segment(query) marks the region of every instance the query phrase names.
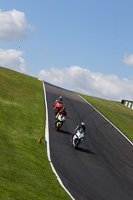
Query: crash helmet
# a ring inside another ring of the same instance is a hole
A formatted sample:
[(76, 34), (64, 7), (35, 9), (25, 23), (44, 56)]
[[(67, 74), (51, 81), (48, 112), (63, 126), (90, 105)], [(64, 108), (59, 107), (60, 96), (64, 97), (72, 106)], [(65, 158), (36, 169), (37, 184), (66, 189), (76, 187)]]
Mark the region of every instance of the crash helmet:
[(60, 96), (59, 99), (61, 101), (63, 101), (62, 96)]
[(64, 113), (66, 111), (66, 107), (63, 107), (62, 110)]
[(84, 129), (85, 125), (85, 122), (81, 122), (81, 125)]

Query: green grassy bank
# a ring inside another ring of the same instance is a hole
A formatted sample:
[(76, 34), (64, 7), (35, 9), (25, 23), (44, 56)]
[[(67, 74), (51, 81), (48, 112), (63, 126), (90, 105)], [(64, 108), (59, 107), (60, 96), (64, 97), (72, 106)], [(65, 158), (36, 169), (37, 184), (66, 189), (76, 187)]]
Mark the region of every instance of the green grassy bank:
[(133, 142), (133, 110), (125, 106), (119, 102), (106, 100), (99, 98), (88, 96), (80, 94), (83, 98), (84, 98), (90, 103), (98, 110), (107, 118), (120, 130)]
[(0, 135), (0, 200), (54, 200), (71, 199), (58, 182), (54, 174), (51, 169), (49, 162), (47, 158), (46, 149), (44, 139), (41, 144), (37, 142), (40, 136), (44, 136), (45, 127), (45, 112), (43, 92), (42, 82), (39, 81), (35, 78), (7, 69), (0, 67)]

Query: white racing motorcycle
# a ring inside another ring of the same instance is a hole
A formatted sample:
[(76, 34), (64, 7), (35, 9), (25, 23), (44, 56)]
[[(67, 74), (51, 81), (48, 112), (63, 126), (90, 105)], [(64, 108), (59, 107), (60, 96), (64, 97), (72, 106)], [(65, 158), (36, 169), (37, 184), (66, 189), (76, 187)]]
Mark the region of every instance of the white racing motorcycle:
[(55, 125), (56, 132), (57, 131), (62, 127), (64, 120), (65, 122), (66, 117), (61, 114), (60, 113), (57, 117), (57, 121)]
[(72, 137), (72, 144), (75, 149), (77, 149), (78, 146), (83, 142), (84, 138), (84, 130), (81, 128), (78, 130), (77, 131)]

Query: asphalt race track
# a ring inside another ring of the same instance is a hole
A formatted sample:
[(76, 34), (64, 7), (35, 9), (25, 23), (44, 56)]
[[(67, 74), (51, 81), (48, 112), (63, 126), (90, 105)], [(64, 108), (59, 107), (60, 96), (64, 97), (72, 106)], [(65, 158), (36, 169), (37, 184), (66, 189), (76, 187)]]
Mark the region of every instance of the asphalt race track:
[[(48, 106), (49, 126), (50, 151), (51, 159), (55, 169), (62, 181), (64, 185), (71, 194), (75, 200), (133, 200), (133, 147), (115, 128), (92, 107), (88, 104), (79, 96), (73, 92), (54, 86), (45, 82), (45, 86)], [(55, 119), (53, 107), (55, 100), (60, 96), (62, 96), (64, 105), (67, 109), (68, 115), (66, 121), (63, 125), (59, 132), (56, 132), (54, 124), (54, 119)], [(71, 142), (71, 138), (74, 130), (78, 124), (83, 121), (86, 123), (86, 129), (87, 133), (84, 141), (80, 147), (76, 150), (72, 147)]]

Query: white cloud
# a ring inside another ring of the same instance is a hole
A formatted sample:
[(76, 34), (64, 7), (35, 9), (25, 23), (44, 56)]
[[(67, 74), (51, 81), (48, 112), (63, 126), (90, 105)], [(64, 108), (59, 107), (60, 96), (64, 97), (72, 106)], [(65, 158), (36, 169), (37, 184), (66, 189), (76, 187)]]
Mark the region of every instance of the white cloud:
[(51, 69), (50, 67), (50, 71), (42, 70), (39, 72), (39, 78), (41, 78), (45, 77), (48, 82), (49, 82), (50, 79), (52, 83), (56, 85), (63, 85), (64, 81), (64, 71), (60, 69), (57, 69), (52, 67)]
[(2, 40), (6, 41), (22, 39), (22, 38), (26, 37), (26, 30), (28, 29), (32, 29), (32, 26), (28, 24), (24, 13), (20, 11), (13, 9), (12, 11), (2, 12), (2, 10), (0, 10), (0, 40)]
[(125, 53), (123, 58), (123, 62), (126, 66), (127, 65), (133, 66), (133, 54), (129, 55), (126, 53)]
[(105, 75), (101, 73), (96, 73), (84, 68), (82, 68), (78, 66), (71, 66), (73, 67), (62, 69), (51, 68), (48, 70), (41, 70), (39, 73), (38, 77), (43, 80), (58, 86), (66, 88), (64, 87), (68, 86), (69, 84), (69, 88), (67, 87), (67, 89), (68, 89), (85, 94), (111, 100), (121, 101), (123, 99), (133, 100), (133, 81), (131, 80), (119, 78), (115, 75)]
[(18, 51), (14, 49), (10, 49), (6, 50), (0, 49), (0, 66), (3, 67), (15, 70), (16, 71), (23, 73), (26, 73), (27, 71), (26, 67), (26, 63), (24, 59), (22, 57), (24, 53), (23, 51)]

